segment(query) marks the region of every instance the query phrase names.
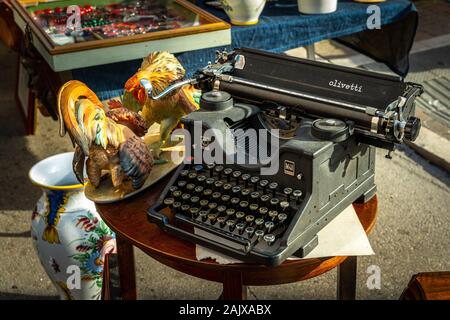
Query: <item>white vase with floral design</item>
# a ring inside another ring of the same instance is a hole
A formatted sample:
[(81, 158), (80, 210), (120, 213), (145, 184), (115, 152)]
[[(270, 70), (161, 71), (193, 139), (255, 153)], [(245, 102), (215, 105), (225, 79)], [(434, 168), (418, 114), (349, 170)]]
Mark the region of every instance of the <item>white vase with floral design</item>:
[(260, 14), (261, 14), (266, 4), (266, 0), (221, 0), (221, 3), (224, 10), (229, 17), (232, 24), (237, 25), (243, 26), (248, 25), (253, 25), (258, 23)]
[(31, 231), (31, 237), (42, 265), (57, 289), (62, 299), (97, 299), (101, 297), (103, 263), (106, 254), (116, 251), (115, 235), (101, 219), (96, 210), (94, 203), (84, 196), (84, 186), (77, 181), (72, 169), (73, 151), (52, 156), (41, 161), (34, 165), (29, 173), (30, 181), (42, 189), (43, 193), (32, 214)]

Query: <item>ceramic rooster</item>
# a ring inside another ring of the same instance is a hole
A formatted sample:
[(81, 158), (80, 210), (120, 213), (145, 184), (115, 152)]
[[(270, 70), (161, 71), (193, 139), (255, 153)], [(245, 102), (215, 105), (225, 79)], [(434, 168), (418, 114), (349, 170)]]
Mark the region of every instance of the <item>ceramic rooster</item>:
[[(131, 77), (126, 83), (123, 98), (123, 106), (128, 109), (137, 112), (139, 111), (149, 127), (155, 123), (160, 123), (160, 138), (158, 144), (154, 149), (154, 154), (159, 155), (159, 147), (167, 146), (170, 133), (177, 125), (180, 121), (181, 117), (197, 109), (199, 104), (196, 101), (200, 93), (192, 85), (186, 85), (175, 91), (157, 100), (148, 97), (148, 94), (155, 96), (159, 94), (170, 85), (182, 80), (185, 74), (185, 70), (176, 58), (171, 54), (167, 52), (154, 52), (144, 59), (138, 72)], [(148, 81), (151, 85), (151, 92), (147, 92), (145, 88), (140, 84), (143, 79)]]
[(99, 186), (103, 169), (110, 172), (113, 187), (120, 187), (126, 179), (131, 179), (131, 184), (134, 189), (138, 189), (143, 185), (153, 166), (153, 156), (141, 138), (146, 132), (148, 127), (140, 115), (124, 108), (118, 108), (105, 112), (103, 105), (94, 93), (84, 83), (77, 81), (69, 81), (62, 86), (58, 94), (58, 106), (60, 126), (60, 135), (64, 136), (67, 130), (76, 148), (73, 161), (73, 168), (78, 180), (83, 183), (83, 174), (85, 157), (88, 157), (86, 164), (86, 171), (91, 184), (95, 187)]

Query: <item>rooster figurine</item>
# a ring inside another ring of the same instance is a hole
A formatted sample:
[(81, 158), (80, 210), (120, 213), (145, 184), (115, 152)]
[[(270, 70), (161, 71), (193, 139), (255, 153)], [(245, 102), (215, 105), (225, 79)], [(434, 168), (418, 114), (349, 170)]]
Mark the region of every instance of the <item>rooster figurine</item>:
[(58, 106), (60, 126), (60, 135), (64, 136), (67, 130), (76, 148), (73, 161), (73, 170), (78, 180), (82, 183), (84, 182), (83, 175), (85, 157), (88, 157), (86, 164), (86, 170), (89, 180), (94, 187), (98, 187), (100, 183), (103, 169), (110, 172), (113, 187), (121, 187), (125, 179), (130, 179), (133, 189), (139, 189), (145, 182), (153, 166), (153, 157), (147, 146), (141, 138), (146, 132), (148, 127), (140, 115), (124, 108), (117, 108), (107, 112), (98, 98), (84, 83), (73, 80), (64, 84), (58, 92)]
[[(148, 95), (157, 96), (169, 86), (182, 80), (185, 74), (185, 70), (176, 58), (171, 54), (167, 52), (154, 52), (144, 59), (138, 72), (131, 77), (126, 83), (123, 98), (123, 106), (128, 109), (136, 112), (140, 112), (149, 127), (155, 123), (160, 123), (160, 138), (158, 144), (153, 150), (155, 155), (159, 155), (160, 147), (169, 145), (168, 139), (170, 134), (180, 121), (181, 117), (197, 109), (198, 105), (197, 100), (200, 93), (191, 85), (187, 84), (165, 96), (160, 99), (153, 99)], [(147, 83), (146, 89), (141, 83)]]

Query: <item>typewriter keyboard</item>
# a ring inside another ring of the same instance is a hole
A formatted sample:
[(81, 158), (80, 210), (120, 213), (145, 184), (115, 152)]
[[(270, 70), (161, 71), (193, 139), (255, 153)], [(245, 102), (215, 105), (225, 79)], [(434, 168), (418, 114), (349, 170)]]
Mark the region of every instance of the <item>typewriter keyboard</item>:
[(276, 181), (272, 181), (261, 176), (251, 174), (235, 168), (224, 165), (185, 165), (177, 171), (178, 175), (172, 182), (163, 195), (160, 209), (168, 208), (174, 212), (175, 222), (194, 226), (210, 234), (208, 238), (221, 243), (247, 252), (255, 247), (266, 250), (273, 246), (283, 234), (293, 215), (302, 201), (302, 192), (288, 187), (284, 188), (280, 187)]

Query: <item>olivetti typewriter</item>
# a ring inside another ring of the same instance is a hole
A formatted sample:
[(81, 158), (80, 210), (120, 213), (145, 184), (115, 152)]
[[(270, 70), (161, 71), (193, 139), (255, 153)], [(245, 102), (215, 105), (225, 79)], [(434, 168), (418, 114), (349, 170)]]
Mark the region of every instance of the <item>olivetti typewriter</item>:
[(422, 93), (421, 85), (404, 82), (395, 77), (249, 49), (239, 49), (229, 53), (217, 52), (217, 61), (200, 70), (190, 79), (172, 85), (152, 99), (157, 99), (186, 84), (195, 84), (202, 92), (199, 110), (181, 119), (191, 136), (191, 151), (185, 161), (177, 170), (155, 205), (148, 210), (148, 219), (170, 233), (243, 261), (261, 263), (272, 266), (279, 264), (292, 255), (304, 257), (318, 244), (317, 233), (349, 205), (356, 201), (366, 202), (375, 194), (374, 174), (375, 164), (375, 147), (387, 149), (389, 157), (396, 144), (415, 139), (420, 131), (420, 119), (414, 117), (414, 99)]

